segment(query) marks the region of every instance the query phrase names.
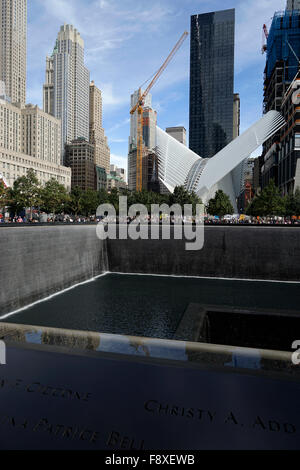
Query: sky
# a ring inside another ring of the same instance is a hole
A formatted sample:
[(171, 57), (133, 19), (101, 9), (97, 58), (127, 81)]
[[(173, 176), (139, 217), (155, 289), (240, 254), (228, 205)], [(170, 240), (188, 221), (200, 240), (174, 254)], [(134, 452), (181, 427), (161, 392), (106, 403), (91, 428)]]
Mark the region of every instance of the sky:
[[(85, 41), (85, 63), (90, 72), (90, 77), (101, 90), (103, 97), (103, 124), (111, 150), (111, 163), (127, 169), (128, 138), (130, 133), (130, 95), (152, 76), (164, 61), (175, 44), (185, 30), (190, 31), (190, 15), (232, 8), (236, 8), (235, 54), (235, 77), (234, 90), (241, 95), (241, 133), (262, 116), (262, 103), (263, 75), (266, 56), (261, 54), (262, 38), (262, 27), (265, 22), (270, 27), (274, 11), (285, 10), (286, 0), (123, 0), (28, 0), (27, 102), (42, 106), (42, 91), (45, 75), (45, 58), (52, 53), (59, 28), (64, 23), (74, 24)], [(152, 90), (152, 107), (158, 112), (158, 126), (162, 128), (184, 125), (188, 133), (189, 113), (189, 55), (190, 41), (188, 37)]]

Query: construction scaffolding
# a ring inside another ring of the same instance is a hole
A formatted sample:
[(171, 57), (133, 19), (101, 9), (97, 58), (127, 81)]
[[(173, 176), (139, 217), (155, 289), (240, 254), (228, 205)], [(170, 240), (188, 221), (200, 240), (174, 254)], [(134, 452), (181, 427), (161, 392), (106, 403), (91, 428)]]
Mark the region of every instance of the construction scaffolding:
[(267, 68), (266, 73), (269, 80), (278, 61), (283, 61), (284, 69), (283, 79), (285, 82), (292, 81), (298, 70), (298, 62), (297, 57), (300, 57), (300, 10), (292, 10), (294, 11), (275, 12), (267, 41)]

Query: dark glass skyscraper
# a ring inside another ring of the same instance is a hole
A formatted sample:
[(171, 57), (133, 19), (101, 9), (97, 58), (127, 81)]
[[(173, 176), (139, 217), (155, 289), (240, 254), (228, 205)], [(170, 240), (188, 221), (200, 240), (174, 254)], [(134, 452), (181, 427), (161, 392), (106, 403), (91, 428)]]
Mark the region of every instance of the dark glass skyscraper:
[(261, 168), (261, 181), (263, 189), (273, 179), (283, 194), (293, 193), (300, 185), (300, 113), (299, 104), (293, 101), (293, 93), (295, 89), (290, 88), (291, 82), (295, 87), (300, 78), (298, 57), (300, 57), (300, 19), (299, 2), (289, 0), (285, 11), (275, 12), (267, 41), (267, 57), (264, 78), (264, 112), (277, 109), (284, 117), (287, 124), (263, 145), (263, 152), (260, 160)]
[(231, 141), (233, 137), (233, 106), (234, 84), (234, 47), (235, 25), (235, 10), (232, 9), (205, 14), (191, 16), (190, 77), (190, 113), (189, 148), (204, 158), (209, 158), (213, 156)]

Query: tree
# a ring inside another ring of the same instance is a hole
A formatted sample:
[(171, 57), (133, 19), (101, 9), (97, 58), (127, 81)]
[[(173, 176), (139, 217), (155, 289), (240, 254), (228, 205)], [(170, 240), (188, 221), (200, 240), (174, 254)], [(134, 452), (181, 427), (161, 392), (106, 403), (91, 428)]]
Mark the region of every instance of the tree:
[(63, 212), (65, 208), (66, 203), (70, 200), (66, 190), (64, 186), (59, 183), (55, 178), (51, 178), (45, 185), (41, 192), (41, 206), (44, 211), (48, 213), (52, 213), (54, 214)]
[(39, 206), (41, 202), (41, 189), (40, 184), (37, 178), (33, 169), (29, 169), (26, 176), (22, 176), (15, 180), (13, 187), (9, 192), (9, 196), (11, 207), (16, 209), (18, 211), (23, 209), (30, 208), (30, 218), (32, 218), (33, 208)]
[(285, 201), (285, 215), (288, 216), (294, 216), (296, 213), (296, 202), (294, 194), (288, 194), (285, 198), (284, 203)]
[(81, 210), (81, 198), (83, 191), (77, 186), (71, 190), (71, 191), (68, 204), (68, 211), (69, 211), (76, 216), (78, 215), (78, 214)]
[(299, 216), (300, 214), (300, 189), (298, 188), (297, 188), (294, 194), (290, 194), (286, 196), (285, 201), (285, 215), (290, 216)]
[(108, 194), (108, 203), (112, 205), (113, 205), (117, 213), (119, 210), (119, 192), (117, 188), (113, 188), (110, 194)]
[(80, 206), (84, 213), (84, 214), (88, 216), (97, 214), (96, 213), (96, 211), (99, 205), (99, 194), (98, 192), (94, 190), (89, 188), (84, 193), (83, 191), (80, 200)]
[(253, 217), (261, 216), (263, 211), (262, 204), (261, 200), (259, 196), (257, 196), (253, 198), (251, 202), (248, 206), (246, 210), (246, 214), (250, 216), (255, 216)]
[(170, 206), (174, 204), (179, 204), (182, 208), (183, 209), (185, 204), (194, 206), (193, 207), (193, 215), (197, 214), (196, 213), (196, 205), (198, 204), (202, 204), (202, 203), (201, 199), (197, 196), (195, 192), (190, 192), (186, 190), (184, 186), (176, 186), (173, 193), (169, 197), (169, 204)]
[(8, 203), (8, 191), (2, 180), (0, 180), (0, 215), (3, 210), (3, 216), (5, 211), (4, 209), (5, 207)]
[(108, 197), (108, 193), (105, 189), (101, 188), (103, 189), (100, 189), (98, 195), (98, 199), (99, 205), (104, 204), (106, 204), (107, 203), (109, 198)]
[(0, 208), (5, 206), (7, 202), (8, 194), (7, 188), (5, 186), (3, 181), (1, 179), (0, 182)]
[(135, 191), (128, 195), (128, 205), (130, 206), (136, 204), (142, 204), (147, 207), (148, 213), (152, 212), (151, 211), (151, 205), (156, 203), (157, 199), (154, 198), (154, 193), (143, 189), (143, 190), (139, 192)]
[(229, 196), (222, 191), (223, 190), (218, 190), (216, 193), (214, 198), (210, 199), (207, 206), (207, 211), (209, 215), (222, 217), (227, 214), (232, 214), (234, 213), (234, 209), (231, 203)]
[(262, 216), (284, 215), (285, 211), (285, 207), (284, 200), (281, 196), (279, 188), (277, 188), (273, 179), (272, 179), (267, 187), (264, 188), (260, 196), (260, 202), (262, 210)]
[[(263, 190), (259, 196), (255, 197), (250, 205), (247, 210), (247, 214), (255, 216), (276, 216), (274, 215), (283, 216), (286, 212), (286, 206), (287, 202), (281, 195), (279, 190), (276, 186), (274, 180), (271, 180), (269, 184)], [(291, 202), (289, 200), (289, 205)]]

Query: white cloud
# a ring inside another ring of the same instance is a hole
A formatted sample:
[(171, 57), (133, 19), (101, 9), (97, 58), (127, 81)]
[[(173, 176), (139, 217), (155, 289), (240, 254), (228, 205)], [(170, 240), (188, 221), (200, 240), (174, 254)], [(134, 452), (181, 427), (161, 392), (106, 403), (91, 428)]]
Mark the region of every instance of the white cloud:
[(237, 4), (236, 13), (236, 35), (235, 39), (236, 63), (236, 72), (238, 73), (256, 63), (263, 65), (265, 60), (261, 53), (263, 28), (263, 24), (270, 26), (273, 13), (277, 10), (283, 10), (286, 4), (286, 0), (252, 0), (247, 2), (241, 1)]
[(43, 0), (37, 0), (45, 8), (46, 12), (50, 17), (54, 17), (62, 23), (66, 22), (72, 24), (79, 29), (79, 24), (82, 32), (83, 31), (83, 27), (81, 23), (80, 6), (75, 3), (68, 0), (51, 0), (47, 1)]
[(110, 143), (121, 143), (128, 142), (128, 139), (116, 138), (111, 138), (109, 139)]
[(111, 156), (111, 164), (114, 164), (121, 168), (124, 168), (127, 172), (127, 157), (123, 157), (123, 156), (116, 155), (112, 153)]
[(102, 85), (101, 83), (101, 88), (103, 101), (103, 105), (106, 106), (117, 106), (122, 105), (128, 102), (129, 101), (127, 96), (125, 95), (121, 95), (119, 90), (114, 89), (113, 84), (111, 83), (103, 83)]
[(109, 51), (116, 48), (120, 47), (124, 40), (125, 39), (119, 38), (106, 38), (108, 39), (103, 39), (100, 44), (93, 48), (89, 48), (86, 52), (86, 60), (90, 62), (92, 60), (99, 60), (99, 54), (103, 52)]
[(119, 122), (118, 122), (112, 126), (112, 127), (107, 130), (107, 134), (111, 133), (125, 126), (130, 123), (130, 118), (127, 118), (123, 120)]
[(102, 9), (105, 10), (103, 9), (108, 9), (109, 7), (109, 2), (106, 0), (99, 0), (98, 6)]

